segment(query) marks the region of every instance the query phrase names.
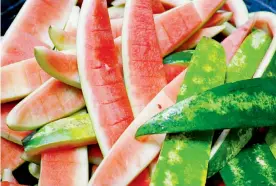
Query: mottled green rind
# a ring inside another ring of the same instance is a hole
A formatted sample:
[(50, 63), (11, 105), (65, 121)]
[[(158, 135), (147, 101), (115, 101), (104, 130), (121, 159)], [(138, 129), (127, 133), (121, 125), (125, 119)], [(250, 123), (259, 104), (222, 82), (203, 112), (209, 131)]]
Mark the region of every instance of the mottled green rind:
[(227, 73), (226, 82), (233, 82), (240, 81), (240, 80), (252, 78), (256, 70), (266, 53), (268, 48), (269, 48), (271, 41), (271, 39), (269, 35), (263, 31), (259, 30), (256, 30), (247, 37), (246, 38), (239, 48), (234, 56), (228, 66)]
[(275, 53), (270, 63), (269, 64), (269, 65), (266, 69), (262, 77), (276, 77), (276, 53)]
[(75, 115), (62, 119), (52, 122), (46, 125), (33, 134), (23, 140), (23, 145), (26, 152), (33, 155), (49, 149), (65, 146), (69, 146), (76, 147), (85, 145), (90, 144), (94, 144), (97, 142), (95, 133), (92, 127), (92, 123), (88, 114), (82, 114)]
[[(226, 82), (233, 82), (252, 78), (264, 56), (271, 42), (270, 36), (264, 32), (260, 30), (256, 30), (247, 37), (242, 44), (228, 65)], [(254, 129), (250, 128), (244, 129), (236, 129), (228, 130), (223, 131), (220, 137), (225, 137), (225, 138), (217, 140), (213, 148), (214, 149), (218, 148), (214, 155), (213, 155), (209, 161), (208, 170), (208, 177), (210, 177), (216, 173), (225, 166), (228, 161), (235, 157), (248, 142), (252, 137)], [(226, 134), (227, 131), (230, 133)], [(216, 146), (221, 145), (218, 147)]]
[(229, 162), (227, 164), (220, 172), (221, 175), (224, 181), (226, 186), (243, 186), (241, 185), (248, 186), (276, 186), (276, 163), (275, 159), (270, 150), (267, 144), (256, 144), (256, 145), (242, 150), (238, 155)]
[[(205, 185), (207, 172), (208, 163), (213, 135), (213, 131), (204, 132), (183, 133), (175, 134), (169, 134), (164, 141), (156, 167), (156, 169), (151, 180), (151, 186), (168, 185)], [(186, 92), (192, 92), (195, 94), (222, 84), (224, 83), (226, 70), (226, 56), (223, 47), (217, 42), (213, 40), (204, 38), (199, 43), (195, 51), (183, 82), (183, 86), (187, 87)], [(193, 82), (193, 77), (200, 74), (200, 78), (204, 76), (207, 81), (203, 80), (202, 83)], [(181, 92), (177, 100), (180, 101), (188, 96), (186, 93)], [(208, 66), (211, 71), (206, 71), (205, 66)]]
[(28, 167), (28, 169), (31, 175), (36, 178), (39, 179), (40, 175), (40, 166), (36, 164), (32, 163), (30, 163)]
[(254, 127), (273, 126), (275, 125), (276, 117), (275, 113), (276, 111), (276, 78), (259, 78), (255, 79), (245, 80), (233, 83), (228, 83), (218, 87), (216, 87), (197, 96), (193, 96), (172, 106), (153, 117), (138, 129), (136, 136), (140, 136), (148, 134), (170, 133), (185, 132), (223, 129), (232, 128), (245, 128)]
[(189, 185), (205, 185), (207, 172), (208, 161), (210, 152), (211, 144), (213, 134), (212, 130), (207, 132), (202, 132), (184, 133), (172, 135), (167, 136), (166, 140), (163, 144), (155, 171), (152, 178), (151, 182), (151, 186), (170, 185), (182, 185), (180, 186)]
[(255, 130), (252, 128), (243, 128), (241, 129), (231, 129), (229, 133), (224, 140), (221, 145), (213, 156), (209, 161), (208, 168), (208, 178), (212, 176), (225, 166), (228, 161), (235, 157), (248, 142), (252, 137)]
[(188, 65), (188, 64), (191, 60), (194, 51), (192, 50), (187, 50), (185, 51), (174, 53), (165, 57), (163, 60), (163, 64), (176, 64), (185, 65), (187, 62), (187, 67)]
[(21, 160), (22, 159), (28, 162), (34, 163), (39, 165), (41, 161), (41, 155), (40, 154), (38, 155), (30, 155), (25, 152), (23, 152), (21, 156)]
[(266, 143), (268, 144), (270, 149), (276, 159), (276, 126), (272, 127), (271, 127), (268, 132), (265, 139)]

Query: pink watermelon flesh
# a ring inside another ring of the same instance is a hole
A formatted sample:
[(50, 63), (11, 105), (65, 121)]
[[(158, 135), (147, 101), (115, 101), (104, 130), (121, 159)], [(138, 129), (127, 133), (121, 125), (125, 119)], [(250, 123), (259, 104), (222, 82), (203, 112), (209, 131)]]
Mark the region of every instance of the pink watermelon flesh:
[(80, 88), (80, 83), (77, 64), (77, 59), (76, 55), (64, 53), (48, 49), (49, 48), (41, 47), (35, 47), (35, 56), (38, 63), (45, 71), (53, 77), (57, 79), (61, 80), (65, 83), (75, 87)]
[[(36, 47), (35, 50), (35, 55), (37, 59), (37, 61), (43, 70), (48, 73), (53, 77), (67, 84), (75, 87), (80, 88), (80, 85), (78, 69), (76, 56), (72, 54), (68, 54), (55, 51), (48, 49), (44, 47)], [(169, 82), (173, 79), (184, 70), (186, 69), (186, 66), (173, 64), (164, 64), (164, 67), (167, 81)], [(122, 64), (118, 64), (121, 66), (121, 72), (122, 70)]]
[(12, 103), (1, 104), (1, 137), (5, 138), (7, 140), (11, 141), (20, 145), (22, 145), (22, 139), (23, 139), (31, 133), (31, 131), (25, 131), (19, 132), (21, 131), (16, 131), (9, 129), (6, 123), (6, 118), (8, 114), (14, 107), (17, 103), (16, 102), (12, 102)]
[(268, 66), (272, 59), (275, 54), (276, 48), (276, 15), (272, 13), (268, 12), (257, 12), (256, 14), (255, 12), (253, 18), (255, 18), (255, 27), (262, 29), (268, 30), (269, 32), (273, 37), (273, 39), (266, 53), (255, 74), (254, 73), (254, 77), (261, 77), (263, 73)]
[(38, 128), (50, 122), (61, 118), (69, 115), (79, 110), (85, 106), (85, 103), (82, 94), (81, 90), (78, 89), (65, 84), (53, 78), (51, 78), (41, 86), (15, 106), (8, 115), (6, 121), (9, 128), (16, 130), (30, 130)]
[[(3, 39), (1, 45), (2, 50), (0, 51), (2, 52), (1, 57), (1, 67), (9, 65), (26, 59), (33, 58), (33, 50), (34, 46), (44, 46), (50, 48), (48, 45), (40, 41), (34, 37), (29, 34), (25, 33), (17, 33), (19, 34), (9, 36), (8, 41), (5, 41), (6, 38)], [(5, 44), (8, 43), (10, 44)]]
[(226, 52), (227, 63), (229, 63), (236, 52), (241, 44), (244, 40), (251, 30), (255, 23), (255, 19), (250, 19), (248, 22), (241, 27), (236, 30), (230, 35), (221, 42), (223, 43), (221, 43), (224, 48)]
[[(152, 0), (152, 11), (154, 14), (158, 14), (163, 12), (165, 11), (164, 7), (160, 1), (161, 0)], [(120, 6), (125, 4), (126, 2), (126, 0), (116, 0), (112, 2), (112, 5), (115, 6)]]
[(22, 61), (19, 63), (12, 64), (1, 68), (1, 103), (4, 103), (17, 100), (23, 98), (32, 92), (36, 89), (42, 84), (50, 78), (50, 77), (47, 73), (43, 71), (36, 61), (34, 57), (30, 59)]
[(39, 186), (82, 186), (87, 185), (88, 179), (88, 164), (87, 147), (83, 147), (81, 148), (61, 150), (53, 152), (42, 153), (41, 160), (41, 169), (39, 182)]
[(77, 48), (79, 52), (77, 53), (78, 67), (80, 75), (81, 85), (89, 114), (93, 122), (95, 132), (103, 155), (106, 155), (112, 146), (127, 127), (133, 119), (133, 115), (131, 109), (125, 88), (120, 66), (118, 63), (115, 47), (112, 35), (111, 27), (107, 10), (107, 6), (105, 1), (97, 0), (93, 1), (85, 0), (82, 6), (78, 28), (78, 32)]
[(128, 94), (134, 115), (137, 116), (159, 91), (166, 85), (166, 81), (164, 69), (155, 29), (151, 5), (151, 0), (143, 1), (136, 0), (132, 1), (127, 1), (126, 5), (125, 16), (122, 32), (122, 50), (124, 77)]
[[(186, 72), (186, 70), (179, 75), (169, 84), (158, 93), (158, 94), (145, 108), (135, 119), (131, 124), (125, 131), (114, 145), (109, 154), (104, 159), (93, 176), (89, 182), (89, 186), (96, 185), (126, 185), (132, 181), (142, 170), (150, 164), (150, 163), (156, 156), (160, 150), (162, 143), (164, 139), (165, 135), (152, 135), (144, 137), (139, 140), (135, 139), (135, 134), (138, 128), (145, 122), (153, 116), (165, 109), (175, 104), (178, 93), (184, 77)], [(113, 169), (109, 167), (117, 167)], [(139, 161), (139, 164), (136, 162)]]
[(207, 37), (211, 38), (215, 36), (221, 32), (221, 31), (225, 29), (225, 26), (224, 25), (218, 26), (217, 26), (205, 28), (201, 29), (198, 31), (184, 43), (175, 51), (181, 51), (190, 49), (194, 48), (203, 37)]
[(70, 11), (76, 2), (76, 0), (60, 0), (58, 1), (52, 0), (49, 2), (42, 0), (28, 0), (21, 9), (20, 11), (6, 33), (3, 40), (1, 52), (1, 66), (3, 66), (33, 57), (33, 48), (36, 46), (52, 46), (50, 39), (48, 35), (48, 29), (50, 25), (54, 25), (59, 28), (63, 28), (69, 16)]
[(224, 23), (228, 21), (229, 21), (233, 14), (232, 12), (221, 11), (217, 11), (204, 26), (205, 28), (214, 26), (223, 24)]
[(101, 161), (103, 160), (103, 156), (100, 149), (98, 145), (91, 145), (90, 147), (89, 145), (88, 152), (88, 156), (89, 162), (93, 164), (100, 165)]
[(13, 170), (14, 170), (22, 164), (24, 163), (24, 160), (20, 159), (21, 155), (24, 151), (23, 147), (19, 145), (9, 141), (1, 137), (1, 170), (0, 175), (2, 175), (3, 170), (6, 168)]
[(93, 165), (92, 168), (92, 175), (93, 175), (98, 167), (98, 165)]
[(248, 20), (249, 15), (248, 14), (248, 10), (243, 0), (227, 0), (222, 9), (233, 12), (233, 16), (231, 20), (237, 26), (235, 27), (239, 27), (245, 24)]

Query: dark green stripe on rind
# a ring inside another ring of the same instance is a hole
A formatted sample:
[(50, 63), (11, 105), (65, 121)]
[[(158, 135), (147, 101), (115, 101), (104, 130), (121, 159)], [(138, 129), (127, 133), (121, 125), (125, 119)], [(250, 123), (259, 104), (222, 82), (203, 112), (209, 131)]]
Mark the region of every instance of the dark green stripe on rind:
[(188, 67), (188, 63), (190, 62), (194, 52), (193, 50), (187, 50), (185, 51), (174, 53), (165, 57), (163, 60), (163, 64), (174, 64), (185, 65), (186, 62)]
[[(256, 30), (247, 37), (242, 44), (232, 59), (228, 66), (227, 73), (227, 77), (226, 82), (233, 82), (252, 78), (257, 69), (257, 68), (265, 55), (268, 48), (271, 42), (270, 36), (264, 32), (259, 30)], [(216, 173), (222, 168), (224, 167), (226, 163), (238, 154), (241, 150), (248, 142), (252, 138), (253, 132), (253, 128), (248, 128), (244, 129), (227, 129), (223, 131), (217, 140), (213, 147), (211, 152), (211, 156), (208, 167), (208, 177), (210, 177)]]
[(208, 177), (212, 176), (225, 166), (228, 161), (235, 157), (248, 142), (252, 137), (255, 130), (256, 129), (250, 128), (246, 128), (242, 129), (236, 129), (226, 130), (219, 136), (223, 138), (223, 133), (230, 132), (226, 134), (225, 138), (221, 144), (216, 144), (211, 148), (218, 148), (215, 146), (220, 145), (214, 155), (212, 153), (211, 156), (212, 156), (209, 161), (208, 168)]
[(91, 144), (96, 143), (96, 138), (89, 115), (88, 114), (80, 113), (81, 114), (71, 116), (69, 117), (52, 122), (46, 125), (40, 129), (33, 135), (23, 140), (24, 150), (30, 154), (36, 154), (48, 149), (54, 148), (62, 146), (73, 146), (75, 147), (87, 144)]
[(234, 158), (229, 162), (227, 164), (220, 172), (221, 175), (224, 181), (227, 186), (262, 186), (260, 185), (267, 186), (276, 186), (276, 161), (269, 148), (267, 144), (257, 144), (253, 146), (245, 149), (244, 149)]
[(195, 131), (212, 130), (232, 128), (244, 128), (251, 127), (274, 126), (276, 119), (276, 78), (261, 78), (257, 79), (245, 80), (233, 83), (229, 83), (209, 90), (197, 96), (194, 96), (178, 103), (158, 114), (149, 120), (137, 130), (136, 136), (140, 136), (148, 134), (170, 133)]
[(276, 126), (272, 127), (271, 127), (268, 132), (265, 139), (266, 143), (269, 145), (270, 149), (276, 159)]
[(227, 70), (227, 75), (226, 82), (233, 82), (252, 78), (257, 69), (257, 68), (265, 55), (270, 45), (271, 41), (271, 39), (269, 35), (263, 31), (259, 30), (256, 30), (247, 37), (246, 38), (239, 48), (229, 64)]
[[(212, 130), (207, 132), (180, 133), (178, 134), (169, 134), (164, 141), (160, 155), (151, 181), (151, 185), (205, 185), (207, 172), (208, 163), (213, 134)], [(222, 84), (224, 83), (226, 68), (226, 56), (223, 47), (217, 42), (211, 39), (204, 38), (199, 43), (194, 53), (188, 70), (183, 81), (182, 88), (185, 87), (185, 91), (179, 93), (178, 102), (185, 98), (191, 93), (195, 94)], [(202, 79), (201, 82), (193, 80), (193, 78)]]

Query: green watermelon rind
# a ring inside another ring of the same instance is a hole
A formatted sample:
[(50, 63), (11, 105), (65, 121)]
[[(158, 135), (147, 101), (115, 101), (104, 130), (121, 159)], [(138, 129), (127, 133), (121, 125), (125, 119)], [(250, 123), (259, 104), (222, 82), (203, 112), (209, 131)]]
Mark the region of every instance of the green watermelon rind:
[(29, 171), (31, 175), (37, 179), (39, 179), (40, 175), (40, 166), (34, 163), (29, 163), (28, 168)]
[(192, 50), (187, 50), (185, 51), (174, 53), (165, 57), (164, 56), (163, 63), (164, 64), (169, 64), (184, 65), (185, 67), (186, 62), (188, 67), (188, 63), (191, 61), (194, 51)]
[(89, 115), (87, 114), (79, 114), (55, 121), (48, 124), (43, 127), (37, 131), (28, 136), (22, 141), (24, 148), (25, 152), (31, 155), (35, 155), (47, 150), (57, 148), (69, 146), (76, 147), (91, 144), (97, 143), (96, 138)]
[[(276, 112), (276, 87), (274, 86), (276, 82), (276, 78), (255, 78), (257, 79), (245, 80), (233, 83), (228, 83), (205, 92), (197, 96), (193, 96), (185, 100), (178, 103), (155, 116), (138, 129), (136, 136), (146, 135), (147, 134), (168, 133), (185, 132), (209, 130), (215, 130), (229, 128), (238, 128), (270, 126), (275, 125), (276, 115), (273, 114)], [(272, 104), (266, 104), (267, 101)], [(184, 123), (189, 123), (188, 125)]]
[[(205, 184), (208, 164), (213, 134), (212, 130), (207, 132), (180, 133), (178, 134), (168, 134), (163, 144), (156, 168), (151, 181), (151, 184), (156, 185), (160, 185), (165, 182), (172, 185), (176, 183), (180, 185), (201, 185)], [(193, 57), (192, 58), (184, 80), (182, 86), (185, 86), (186, 92), (188, 89), (195, 94), (222, 84), (224, 83), (226, 71), (226, 56), (223, 47), (217, 42), (211, 39), (204, 37), (199, 43), (196, 49), (193, 53)], [(197, 75), (201, 76), (210, 81), (197, 83), (192, 80)], [(178, 102), (190, 95), (185, 95), (185, 91), (181, 91), (178, 95)], [(196, 159), (193, 154), (197, 154)], [(190, 81), (193, 83), (188, 83)], [(184, 170), (180, 170), (184, 168)]]

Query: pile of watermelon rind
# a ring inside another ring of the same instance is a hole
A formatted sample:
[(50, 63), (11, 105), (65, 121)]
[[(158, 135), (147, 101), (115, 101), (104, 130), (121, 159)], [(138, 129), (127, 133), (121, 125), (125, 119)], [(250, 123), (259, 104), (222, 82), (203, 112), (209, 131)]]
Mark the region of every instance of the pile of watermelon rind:
[(78, 0), (26, 0), (19, 12), (1, 40), (1, 185), (77, 186), (112, 185), (142, 185), (146, 186), (173, 185), (276, 185), (276, 126), (275, 119), (276, 107), (275, 92), (276, 74), (276, 16), (273, 1), (259, 7), (263, 10), (250, 13), (257, 7), (245, 0)]

